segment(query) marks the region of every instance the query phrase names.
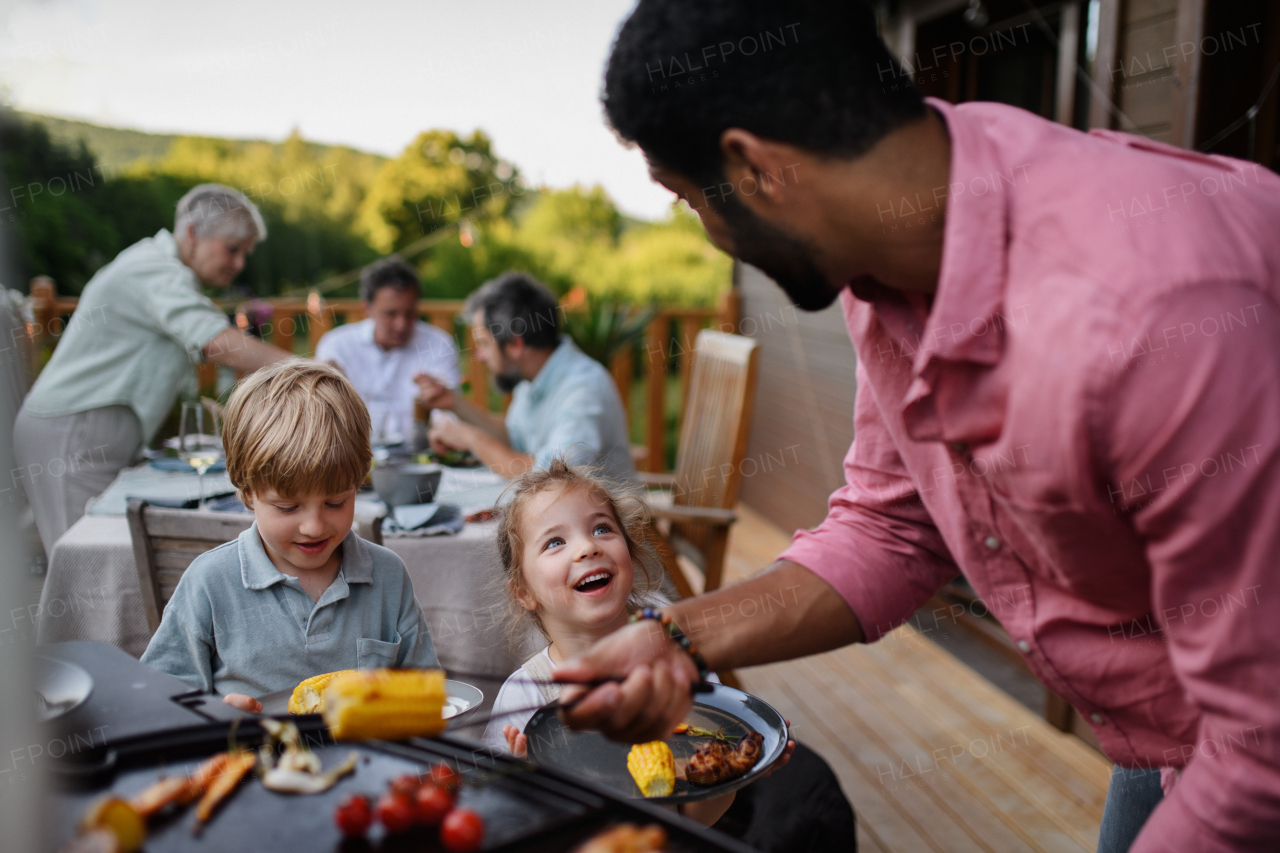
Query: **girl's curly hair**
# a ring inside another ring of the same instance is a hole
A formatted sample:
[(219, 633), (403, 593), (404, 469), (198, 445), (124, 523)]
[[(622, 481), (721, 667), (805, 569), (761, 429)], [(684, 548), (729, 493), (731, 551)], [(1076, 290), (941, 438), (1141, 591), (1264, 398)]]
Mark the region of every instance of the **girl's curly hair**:
[(645, 606), (647, 594), (659, 589), (665, 574), (661, 561), (648, 542), (647, 532), (650, 516), (647, 506), (639, 497), (609, 486), (601, 475), (593, 469), (571, 466), (561, 458), (555, 458), (546, 469), (531, 470), (515, 480), (507, 489), (510, 499), (502, 503), (497, 534), (497, 545), (502, 568), (502, 584), (510, 613), (509, 630), (513, 639), (517, 640), (526, 634), (526, 625), (530, 620), (544, 638), (550, 640), (537, 613), (525, 610), (518, 601), (517, 594), (525, 589), (522, 562), (524, 544), (521, 529), (526, 507), (536, 495), (549, 490), (583, 488), (599, 499), (616, 519), (632, 560), (634, 578), (632, 592), (628, 599), (628, 609), (633, 611)]

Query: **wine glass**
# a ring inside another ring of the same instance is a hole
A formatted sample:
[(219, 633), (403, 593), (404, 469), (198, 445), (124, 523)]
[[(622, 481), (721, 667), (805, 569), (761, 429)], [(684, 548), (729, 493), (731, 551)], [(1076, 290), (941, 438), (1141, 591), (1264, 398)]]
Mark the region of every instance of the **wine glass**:
[(217, 416), (213, 412), (206, 413), (205, 406), (199, 402), (183, 402), (180, 423), (179, 456), (196, 470), (199, 476), (199, 508), (206, 508), (203, 485), (203, 478), (207, 470), (224, 456)]

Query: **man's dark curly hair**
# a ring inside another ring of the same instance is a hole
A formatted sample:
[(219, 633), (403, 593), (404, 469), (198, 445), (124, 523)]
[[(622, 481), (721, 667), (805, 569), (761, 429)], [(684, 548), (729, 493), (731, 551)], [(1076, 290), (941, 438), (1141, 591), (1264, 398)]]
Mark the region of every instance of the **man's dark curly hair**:
[(865, 0), (641, 0), (619, 32), (607, 64), (602, 98), (609, 123), (623, 139), (639, 144), (651, 161), (690, 177), (705, 186), (723, 179), (720, 136), (727, 128), (736, 127), (822, 155), (849, 159), (865, 153), (890, 131), (924, 115), (923, 99), (879, 36), (876, 15)]

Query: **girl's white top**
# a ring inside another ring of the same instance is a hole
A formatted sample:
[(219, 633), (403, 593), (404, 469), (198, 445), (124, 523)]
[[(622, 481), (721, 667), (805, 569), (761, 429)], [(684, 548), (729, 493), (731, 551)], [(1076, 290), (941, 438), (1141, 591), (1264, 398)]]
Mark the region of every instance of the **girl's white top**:
[[(531, 674), (522, 666), (509, 676), (500, 689), (494, 704), (491, 717), (482, 738), (484, 744), (500, 751), (508, 751), (508, 745), (502, 731), (504, 725), (511, 725), (522, 731), (537, 709), (547, 702)], [(539, 653), (550, 667), (554, 667), (549, 655), (549, 645)]]

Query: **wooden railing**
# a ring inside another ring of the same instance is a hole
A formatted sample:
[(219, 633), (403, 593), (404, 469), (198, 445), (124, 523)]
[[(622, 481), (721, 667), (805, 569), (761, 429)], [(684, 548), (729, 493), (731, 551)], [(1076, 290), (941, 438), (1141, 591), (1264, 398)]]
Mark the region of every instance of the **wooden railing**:
[[(678, 374), (681, 392), (676, 418), (683, 412), (697, 332), (709, 325), (724, 331), (736, 331), (740, 316), (737, 290), (729, 289), (716, 308), (658, 307), (649, 323), (643, 346), (618, 352), (609, 366), (630, 421), (637, 352), (643, 352), (644, 363), (642, 373), (646, 383), (644, 443), (636, 461), (641, 470), (665, 471), (667, 450), (667, 377)], [(357, 321), (365, 317), (363, 305), (358, 299), (324, 299), (316, 292), (305, 298), (268, 298), (254, 301), (271, 305), (270, 320), (258, 329), (265, 340), (292, 353), (311, 357), (321, 336), (339, 324)], [(419, 315), (430, 323), (461, 338), (463, 365), (470, 387), (469, 398), (480, 406), (489, 406), (490, 375), (481, 361), (475, 357), (469, 322), (462, 316), (464, 301), (423, 299), (419, 304)], [(36, 351), (56, 343), (79, 299), (57, 296), (53, 281), (41, 276), (31, 281), (33, 323), (28, 324), (28, 335)], [(217, 366), (205, 361), (197, 369), (201, 387), (214, 384)], [(240, 310), (235, 321), (247, 331), (251, 320)], [(226, 303), (227, 312), (237, 311), (236, 304)]]

